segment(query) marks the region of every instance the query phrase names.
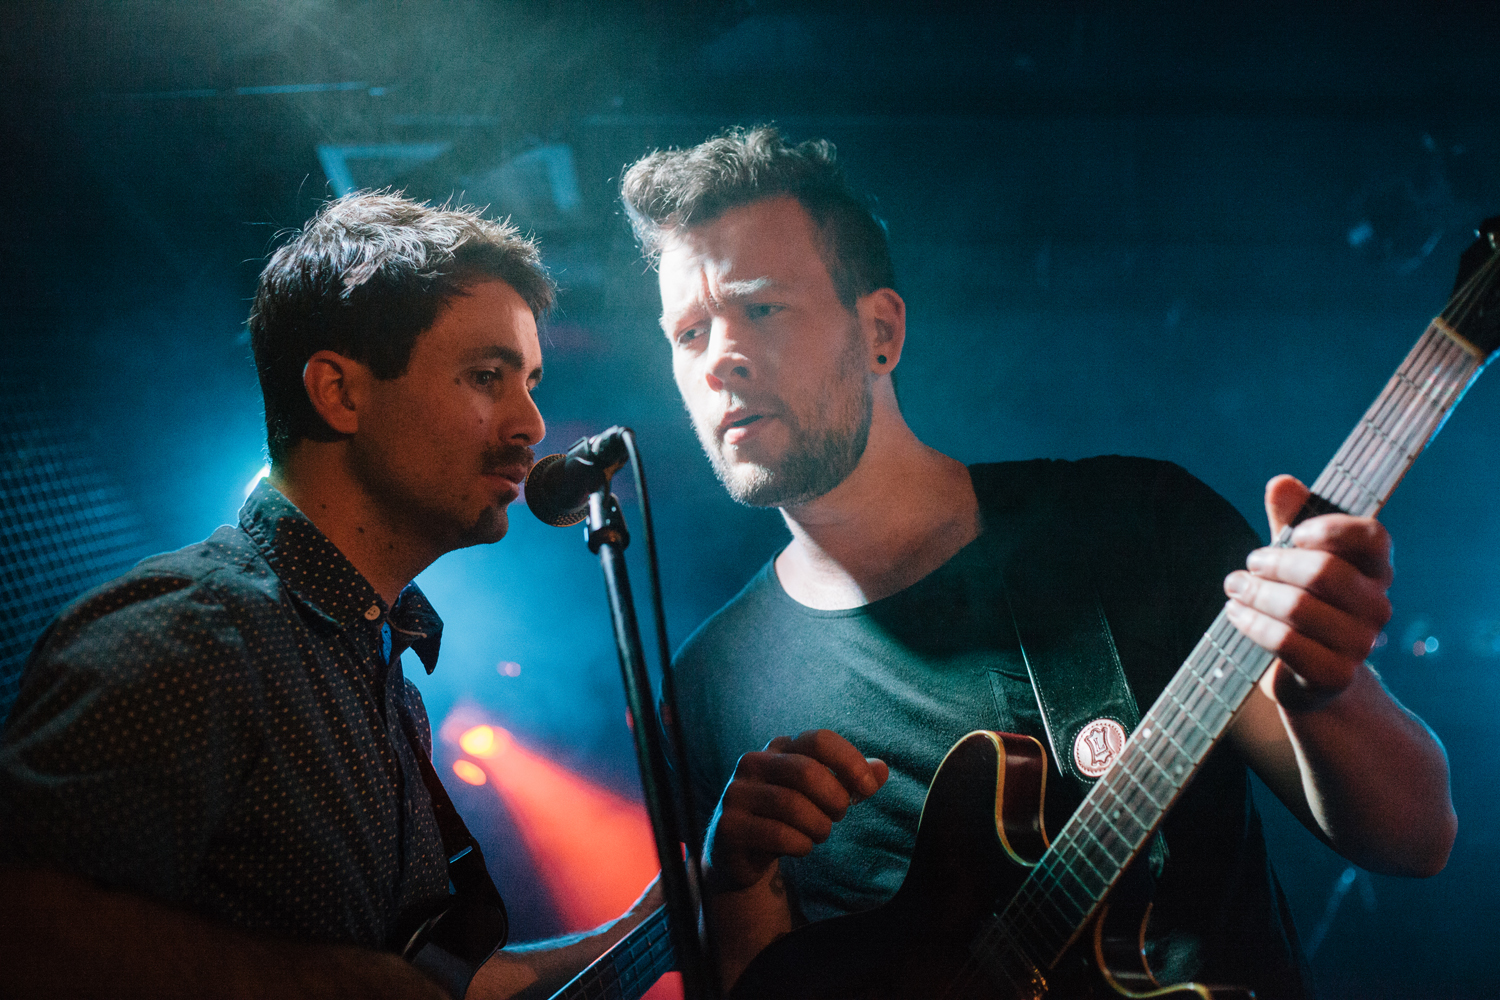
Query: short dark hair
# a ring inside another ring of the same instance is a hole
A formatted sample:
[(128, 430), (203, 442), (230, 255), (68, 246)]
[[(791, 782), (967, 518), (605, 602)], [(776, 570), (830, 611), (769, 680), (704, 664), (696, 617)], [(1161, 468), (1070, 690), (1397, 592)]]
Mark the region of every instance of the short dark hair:
[(404, 373), (417, 337), (431, 326), (444, 306), (474, 284), (496, 279), (512, 286), (539, 319), (553, 305), (556, 289), (542, 264), (535, 242), (508, 222), (490, 221), (470, 207), (435, 206), (386, 191), (352, 193), (324, 205), (294, 238), (276, 250), (262, 272), (247, 325), (264, 401), (268, 452), (273, 463), (280, 463), (299, 439), (336, 440), (339, 436), (313, 409), (302, 380), (307, 360), (319, 350), (332, 350), (366, 364), (378, 379), (393, 379)]
[(824, 139), (789, 144), (774, 126), (729, 129), (693, 148), (655, 151), (626, 169), (620, 189), (629, 220), (647, 258), (658, 258), (664, 241), (674, 232), (712, 221), (730, 209), (780, 195), (797, 199), (812, 220), (821, 242), (820, 252), (841, 302), (852, 311), (857, 299), (879, 288), (895, 288), (895, 277), (885, 227), (847, 181), (836, 160), (835, 146)]

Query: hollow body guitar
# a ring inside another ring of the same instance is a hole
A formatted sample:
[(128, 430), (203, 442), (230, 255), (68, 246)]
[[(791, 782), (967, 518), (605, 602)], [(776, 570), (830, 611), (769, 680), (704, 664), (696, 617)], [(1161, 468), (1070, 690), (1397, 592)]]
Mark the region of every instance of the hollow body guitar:
[[(1226, 1000), (1248, 991), (1193, 983), (1156, 985), (1140, 954), (1150, 904), (1132, 898), (1133, 863), (1275, 657), (1243, 637), (1221, 612), (1055, 839), (1048, 844), (1040, 821), (1047, 757), (1034, 739), (1006, 734), (974, 732), (953, 746), (929, 789), (906, 879), (894, 898), (877, 909), (813, 924), (772, 943), (752, 962), (733, 990), (732, 1000), (888, 1000), (1126, 996), (1194, 996)], [(1500, 217), (1487, 219), (1461, 261), (1455, 291), (1321, 475), (1297, 520), (1337, 511), (1363, 516), (1375, 515), (1500, 345)], [(1290, 546), (1290, 526), (1272, 544)]]
[[(731, 998), (899, 998), (940, 997), (947, 985), (955, 997), (1030, 996), (1042, 993), (997, 993), (986, 977), (975, 975), (962, 983), (964, 970), (974, 965), (968, 948), (977, 928), (995, 912), (995, 904), (1020, 892), (1028, 871), (1048, 848), (1041, 816), (1048, 763), (1044, 747), (1032, 737), (978, 730), (965, 736), (949, 751), (929, 788), (908, 873), (898, 894), (878, 909), (812, 924), (774, 943), (753, 963), (731, 993)], [(1058, 997), (1119, 997), (1107, 984), (1146, 992), (1156, 987), (1140, 957), (1139, 934), (1150, 904), (1136, 892), (1127, 904), (1094, 924), (1094, 931), (1047, 979)], [(1220, 988), (1211, 994), (1218, 1000), (1249, 994)], [(1185, 995), (1206, 996), (1205, 988), (1192, 983)], [(1095, 970), (1103, 965), (1111, 970), (1102, 978)]]

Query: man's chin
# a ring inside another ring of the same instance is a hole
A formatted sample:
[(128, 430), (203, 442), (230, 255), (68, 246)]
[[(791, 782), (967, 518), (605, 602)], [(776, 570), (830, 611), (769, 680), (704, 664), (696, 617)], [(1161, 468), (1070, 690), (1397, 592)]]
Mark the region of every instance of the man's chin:
[(476, 522), (463, 532), (456, 547), (461, 548), (494, 543), (499, 541), (507, 534), (509, 526), (508, 511), (506, 505), (496, 505), (485, 509)]
[(717, 469), (720, 479), (731, 499), (745, 506), (760, 508), (782, 507), (787, 499), (785, 485), (776, 473), (762, 467), (727, 469), (721, 466)]

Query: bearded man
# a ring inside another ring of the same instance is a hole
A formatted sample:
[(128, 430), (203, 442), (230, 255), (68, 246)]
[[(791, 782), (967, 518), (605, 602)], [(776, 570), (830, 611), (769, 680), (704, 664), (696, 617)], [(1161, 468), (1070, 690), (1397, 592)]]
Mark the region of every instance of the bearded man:
[[(790, 145), (772, 128), (728, 132), (691, 149), (656, 152), (630, 167), (622, 183), (624, 205), (657, 275), (676, 384), (706, 453), (730, 495), (744, 504), (779, 507), (792, 538), (729, 604), (696, 630), (676, 656), (678, 699), (705, 832), (706, 911), (721, 944), (723, 981), (731, 984), (761, 948), (803, 922), (867, 909), (892, 897), (905, 873), (926, 788), (949, 746), (976, 727), (1047, 737), (997, 568), (1015, 544), (1086, 552), (1089, 576), (1134, 701), (1149, 706), (1221, 608), (1245, 635), (1279, 656), (1167, 820), (1145, 952), (1161, 981), (1202, 980), (1253, 987), (1262, 998), (1307, 996), (1304, 960), (1268, 860), (1247, 777), (1253, 769), (1316, 837), (1370, 870), (1425, 877), (1443, 868), (1456, 831), (1444, 752), (1430, 731), (1392, 698), (1363, 659), (1389, 615), (1389, 538), (1376, 520), (1333, 514), (1302, 522), (1289, 549), (1266, 548), (1230, 505), (1175, 465), (1122, 457), (967, 466), (923, 444), (905, 423), (892, 380), (905, 344), (906, 318), (883, 228), (847, 184), (826, 141)], [(1270, 481), (1265, 500), (1273, 535), (1294, 517), (1309, 493), (1288, 476)], [(1047, 826), (1055, 831), (1081, 797), (1053, 770)], [(1100, 662), (1095, 682), (1104, 691), (1108, 664)]]

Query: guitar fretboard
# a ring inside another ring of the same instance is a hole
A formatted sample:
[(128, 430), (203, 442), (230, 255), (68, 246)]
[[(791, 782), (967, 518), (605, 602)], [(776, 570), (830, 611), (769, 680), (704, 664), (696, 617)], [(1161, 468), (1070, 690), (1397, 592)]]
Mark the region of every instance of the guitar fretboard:
[[(1094, 786), (1007, 906), (986, 924), (970, 948), (994, 979), (1024, 989), (1041, 981), (1093, 915), (1124, 869), (1135, 859), (1275, 657), (1241, 635), (1222, 611), (1136, 729), (1116, 763)], [(1443, 315), (1435, 319), (1312, 487), (1314, 495), (1348, 513), (1363, 516), (1376, 514), (1483, 367), (1485, 356), (1454, 333), (1465, 304), (1461, 294)], [(1274, 544), (1288, 546), (1292, 528), (1286, 528)]]
[(637, 1000), (664, 974), (674, 968), (674, 954), (671, 942), (666, 907), (660, 907), (603, 955), (583, 970), (554, 996), (553, 1000)]

